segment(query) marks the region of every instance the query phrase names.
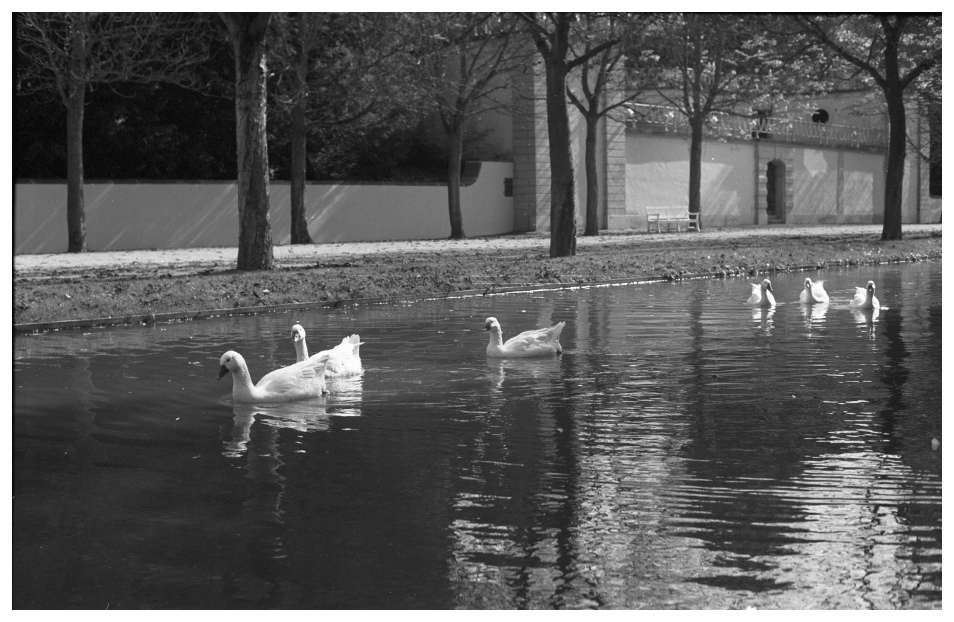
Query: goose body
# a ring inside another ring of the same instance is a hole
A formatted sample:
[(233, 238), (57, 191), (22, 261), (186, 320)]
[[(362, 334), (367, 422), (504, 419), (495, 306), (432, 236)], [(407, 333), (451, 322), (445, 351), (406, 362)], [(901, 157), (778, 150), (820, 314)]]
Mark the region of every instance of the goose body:
[(859, 287), (855, 288), (856, 292), (853, 298), (849, 303), (849, 307), (855, 309), (869, 310), (881, 308), (880, 302), (875, 295), (876, 288), (874, 282), (869, 280), (865, 288)]
[(770, 280), (766, 278), (759, 284), (751, 284), (751, 295), (745, 303), (754, 307), (774, 307), (776, 304), (774, 297)]
[(299, 362), (328, 355), (325, 374), (330, 377), (344, 376), (361, 374), (362, 368), (359, 350), (361, 343), (358, 334), (353, 334), (342, 339), (341, 343), (331, 349), (322, 351), (309, 357), (305, 337), (305, 331), (301, 325), (295, 324), (291, 330), (291, 334), (296, 352), (296, 360)]
[(253, 384), (244, 358), (238, 352), (228, 351), (221, 356), (218, 380), (231, 372), (233, 382), (232, 395), (234, 403), (274, 403), (287, 402), (319, 397), (326, 393), (324, 375), (328, 357), (316, 357), (274, 370), (261, 378), (257, 384)]
[(525, 331), (508, 340), (503, 342), (500, 324), (493, 316), (485, 321), (485, 329), (491, 333), (486, 351), (488, 357), (524, 358), (528, 357), (551, 356), (562, 352), (562, 347), (558, 340), (566, 322), (560, 322), (548, 328)]
[(800, 295), (800, 302), (805, 304), (818, 303), (828, 303), (830, 300), (829, 296), (825, 290), (821, 280), (813, 282), (810, 278), (805, 278), (805, 286)]

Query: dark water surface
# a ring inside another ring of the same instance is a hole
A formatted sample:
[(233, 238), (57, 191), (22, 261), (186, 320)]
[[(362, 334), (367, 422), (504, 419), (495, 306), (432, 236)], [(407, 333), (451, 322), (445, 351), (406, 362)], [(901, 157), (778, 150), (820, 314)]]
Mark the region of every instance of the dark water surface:
[[(748, 279), (706, 280), (276, 314), (151, 326), (72, 331), (15, 337), (13, 443), (13, 604), (14, 608), (941, 608), (941, 450), (931, 446), (941, 435), (941, 263), (820, 272), (833, 301), (827, 308), (808, 309), (796, 302), (806, 274), (773, 276), (778, 306), (773, 312), (747, 309)], [(216, 382), (219, 355), (231, 348), (245, 355), (254, 379), (295, 359), (288, 329), (297, 321), (305, 325), (313, 353), (355, 331), (362, 336), (363, 378), (328, 382), (333, 394), (320, 400), (267, 408), (231, 407), (229, 378)], [(552, 360), (488, 362), (483, 319), (498, 317), (506, 336), (565, 319), (563, 356)], [(854, 288), (872, 278), (887, 310), (867, 315), (846, 308)]]

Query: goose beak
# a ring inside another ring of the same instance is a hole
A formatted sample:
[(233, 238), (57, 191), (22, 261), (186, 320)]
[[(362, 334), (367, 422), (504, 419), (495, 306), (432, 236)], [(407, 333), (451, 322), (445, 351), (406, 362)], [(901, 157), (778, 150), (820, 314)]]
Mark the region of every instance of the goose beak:
[(228, 368), (223, 365), (220, 368), (217, 378), (217, 380), (221, 379), (224, 376), (229, 373), (229, 372)]

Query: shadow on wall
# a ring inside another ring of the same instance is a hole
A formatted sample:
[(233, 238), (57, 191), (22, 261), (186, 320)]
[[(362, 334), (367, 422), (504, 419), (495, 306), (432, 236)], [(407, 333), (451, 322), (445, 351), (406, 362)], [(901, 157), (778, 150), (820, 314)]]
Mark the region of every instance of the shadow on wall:
[[(626, 191), (628, 215), (634, 217), (638, 227), (646, 227), (646, 206), (683, 206), (688, 206), (688, 182), (689, 178), (688, 143), (681, 139), (675, 140), (670, 137), (631, 133), (626, 136)], [(702, 228), (709, 226), (742, 226), (752, 224), (754, 217), (752, 210), (754, 154), (749, 147), (731, 143), (705, 142), (701, 176)]]
[[(238, 239), (237, 186), (235, 182), (91, 182), (84, 185), (88, 249), (93, 251), (214, 247), (235, 247)], [(306, 214), (312, 239), (318, 243), (364, 241), (438, 239), (450, 236), (446, 186), (440, 185), (308, 184), (306, 188)], [(14, 207), (14, 254), (62, 253), (67, 250), (66, 183), (16, 183)], [(513, 230), (513, 198), (505, 196), (505, 180), (513, 175), (512, 163), (481, 163), (476, 181), (461, 187), (461, 207), (466, 235), (473, 236), (506, 234)], [(288, 182), (273, 182), (270, 186), (270, 217), (274, 244), (290, 244), (290, 188)]]
[(883, 159), (880, 154), (873, 154), (804, 149), (801, 160), (796, 160), (794, 204), (789, 223), (794, 224), (870, 224), (880, 222), (879, 216), (883, 210), (883, 190), (878, 178)]

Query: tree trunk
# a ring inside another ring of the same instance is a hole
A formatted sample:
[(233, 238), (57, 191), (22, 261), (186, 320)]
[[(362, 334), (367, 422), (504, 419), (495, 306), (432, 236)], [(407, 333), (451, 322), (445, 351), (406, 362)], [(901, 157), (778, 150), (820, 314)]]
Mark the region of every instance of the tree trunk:
[(460, 190), (463, 135), (462, 137), (463, 125), (459, 119), (454, 119), (449, 129), (448, 184), (448, 206), (451, 231), (450, 239), (465, 239), (460, 202)]
[(266, 13), (243, 14), (233, 13), (221, 15), (229, 27), (235, 55), (236, 81), (236, 128), (238, 167), (239, 246), (237, 268), (241, 270), (267, 270), (273, 267), (272, 239), (269, 218), (269, 190), (266, 127), (266, 61), (265, 38), (270, 15)]
[(291, 219), (291, 244), (313, 244), (309, 233), (307, 220), (305, 215), (304, 198), (306, 173), (307, 134), (304, 108), (301, 103), (296, 103), (293, 107), (291, 113), (291, 127), (290, 136), (291, 150), (290, 197)]
[(586, 219), (584, 236), (594, 236), (599, 235), (599, 191), (597, 175), (596, 154), (596, 145), (599, 117), (594, 115), (586, 117), (585, 156), (584, 154), (586, 183)]
[(566, 83), (567, 69), (564, 57), (566, 52), (562, 55), (554, 54), (546, 65), (547, 107), (547, 119), (551, 175), (551, 232), (550, 257), (573, 256), (576, 252), (576, 239), (575, 188), (570, 139), (569, 118), (566, 101)]
[(897, 95), (886, 93), (888, 105), (889, 131), (889, 139), (885, 191), (884, 218), (882, 236), (881, 240), (902, 240), (902, 209), (904, 168), (906, 156), (906, 119), (903, 101), (899, 91)]
[(83, 186), (84, 178), (83, 155), (83, 132), (86, 84), (84, 76), (86, 75), (86, 43), (84, 25), (78, 23), (73, 34), (70, 55), (71, 73), (67, 96), (67, 203), (68, 253), (78, 253), (86, 250), (85, 204)]
[(906, 115), (903, 96), (903, 88), (899, 72), (899, 31), (886, 32), (885, 41), (885, 73), (882, 88), (886, 99), (889, 123), (889, 138), (887, 168), (885, 182), (885, 198), (882, 240), (902, 240), (902, 196), (905, 160), (906, 156)]
[(700, 114), (699, 118), (694, 118), (690, 120), (691, 132), (689, 170), (689, 185), (688, 208), (689, 212), (699, 214), (696, 222), (701, 232), (701, 171), (704, 121)]

